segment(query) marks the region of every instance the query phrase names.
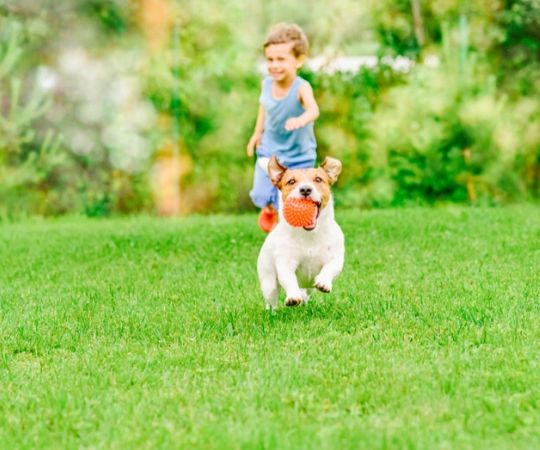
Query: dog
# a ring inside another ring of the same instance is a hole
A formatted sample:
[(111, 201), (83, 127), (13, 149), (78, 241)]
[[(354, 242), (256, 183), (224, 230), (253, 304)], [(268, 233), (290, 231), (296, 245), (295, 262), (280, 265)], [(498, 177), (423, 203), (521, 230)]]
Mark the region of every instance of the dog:
[[(333, 200), (330, 187), (337, 181), (342, 165), (339, 160), (327, 156), (319, 168), (299, 169), (287, 169), (273, 156), (268, 163), (268, 174), (272, 182), (280, 191), (279, 221), (267, 237), (260, 251), (257, 263), (258, 278), (267, 309), (276, 309), (281, 285), (286, 294), (285, 306), (296, 306), (308, 301), (310, 294), (316, 289), (328, 294), (331, 290), (334, 279), (340, 274), (344, 263), (344, 234), (334, 218)], [(318, 212), (315, 226), (308, 229), (289, 225), (283, 216), (283, 204), (289, 198), (309, 198), (317, 204)]]

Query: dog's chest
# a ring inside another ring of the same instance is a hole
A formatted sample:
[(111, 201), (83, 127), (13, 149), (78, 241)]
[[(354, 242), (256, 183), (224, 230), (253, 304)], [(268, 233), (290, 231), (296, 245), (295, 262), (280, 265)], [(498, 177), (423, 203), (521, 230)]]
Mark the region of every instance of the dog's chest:
[(332, 256), (332, 247), (328, 244), (320, 244), (316, 245), (312, 245), (308, 247), (299, 248), (298, 265), (296, 272), (298, 278), (300, 282), (304, 281), (307, 285), (311, 286), (314, 278), (320, 271), (324, 264), (330, 260)]

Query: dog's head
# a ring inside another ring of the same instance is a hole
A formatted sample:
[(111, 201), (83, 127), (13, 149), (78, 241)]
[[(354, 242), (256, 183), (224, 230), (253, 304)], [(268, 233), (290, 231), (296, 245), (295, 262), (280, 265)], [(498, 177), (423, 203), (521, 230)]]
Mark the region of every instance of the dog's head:
[(331, 200), (331, 187), (336, 181), (341, 171), (342, 165), (340, 161), (334, 158), (326, 157), (319, 167), (306, 169), (290, 169), (280, 164), (275, 155), (271, 157), (268, 166), (268, 171), (271, 181), (281, 192), (283, 203), (289, 198), (305, 198), (314, 201), (317, 205), (320, 211), (327, 207)]

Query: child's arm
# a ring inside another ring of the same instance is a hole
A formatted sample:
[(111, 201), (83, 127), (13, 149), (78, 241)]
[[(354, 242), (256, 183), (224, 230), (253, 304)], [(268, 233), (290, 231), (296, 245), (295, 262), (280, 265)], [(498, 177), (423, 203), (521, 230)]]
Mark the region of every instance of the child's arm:
[(299, 99), (305, 110), (302, 115), (288, 119), (285, 125), (286, 130), (291, 131), (305, 126), (309, 123), (315, 121), (319, 116), (319, 109), (314, 97), (311, 85), (307, 81), (299, 87)]
[(256, 124), (254, 132), (249, 141), (247, 145), (246, 152), (248, 157), (252, 157), (254, 153), (254, 149), (259, 146), (263, 131), (264, 131), (265, 113), (264, 107), (260, 104), (259, 108)]

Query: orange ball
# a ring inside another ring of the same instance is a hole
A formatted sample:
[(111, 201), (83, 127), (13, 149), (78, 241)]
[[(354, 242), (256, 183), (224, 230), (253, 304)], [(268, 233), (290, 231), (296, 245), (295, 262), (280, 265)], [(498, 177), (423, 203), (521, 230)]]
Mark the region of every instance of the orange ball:
[(293, 227), (301, 227), (312, 228), (316, 223), (317, 215), (318, 211), (317, 204), (311, 200), (302, 198), (289, 198), (284, 202), (283, 209), (283, 214), (286, 221)]

